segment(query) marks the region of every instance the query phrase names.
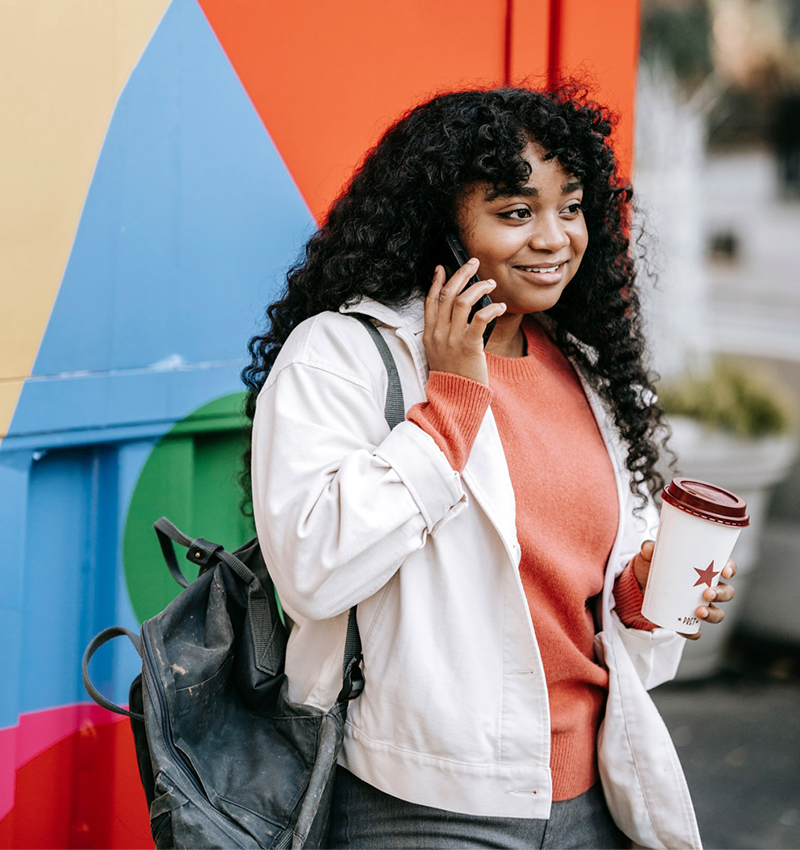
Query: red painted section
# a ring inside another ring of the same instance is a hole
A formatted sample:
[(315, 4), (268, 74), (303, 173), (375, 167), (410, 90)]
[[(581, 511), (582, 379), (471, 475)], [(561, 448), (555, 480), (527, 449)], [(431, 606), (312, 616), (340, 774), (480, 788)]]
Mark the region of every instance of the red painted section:
[(562, 16), (561, 11), (561, 0), (549, 0), (549, 33), (548, 56), (548, 84), (552, 89), (557, 84), (561, 73), (561, 42), (562, 38), (561, 27)]
[(362, 156), (394, 119), (418, 102), (443, 89), (503, 83), (506, 0), (383, 0), (371, 3), (360, 0), (316, 0), (312, 3), (266, 3), (261, 0), (198, 0), (314, 216), (321, 219)]
[[(131, 731), (127, 720), (93, 706), (83, 705), (65, 707), (22, 717), (20, 726), (0, 732), (5, 740), (4, 755), (13, 750), (20, 755), (13, 791), (15, 802), (13, 810), (0, 821), (0, 848), (152, 848), (147, 808), (138, 773)], [(111, 721), (98, 723), (85, 719), (78, 729), (74, 729), (43, 750), (30, 732), (59, 728), (68, 709), (76, 716), (76, 709), (85, 709), (82, 716), (102, 715)], [(12, 731), (19, 740), (16, 746), (8, 746)], [(55, 718), (42, 718), (48, 714), (62, 714)]]
[(512, 41), (514, 22), (514, 0), (506, 0), (506, 9), (504, 35), (503, 80), (503, 85), (510, 85), (511, 74)]
[(107, 711), (93, 703), (78, 703), (20, 715), (17, 726), (0, 729), (0, 764), (4, 767), (0, 777), (0, 819), (14, 806), (14, 772), (44, 751), (57, 743), (82, 729), (124, 721), (124, 717)]

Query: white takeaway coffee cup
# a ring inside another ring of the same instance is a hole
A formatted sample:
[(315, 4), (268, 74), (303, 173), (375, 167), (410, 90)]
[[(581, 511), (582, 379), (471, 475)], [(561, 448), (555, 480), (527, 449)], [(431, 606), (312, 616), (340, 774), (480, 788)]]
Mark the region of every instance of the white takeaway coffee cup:
[(702, 624), (696, 615), (696, 608), (707, 603), (702, 596), (707, 587), (715, 587), (742, 528), (750, 525), (745, 501), (733, 493), (710, 483), (685, 477), (676, 477), (662, 492), (663, 505), (642, 610), (644, 617), (657, 625), (687, 634), (695, 634)]

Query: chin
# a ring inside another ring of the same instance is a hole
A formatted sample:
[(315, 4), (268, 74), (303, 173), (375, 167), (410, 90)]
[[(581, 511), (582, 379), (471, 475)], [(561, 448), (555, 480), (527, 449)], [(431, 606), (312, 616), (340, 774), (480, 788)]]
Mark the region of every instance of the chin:
[(552, 309), (559, 301), (562, 294), (560, 290), (558, 293), (553, 293), (552, 297), (541, 297), (530, 300), (526, 305), (520, 305), (520, 310), (513, 307), (509, 307), (509, 312), (529, 314), (543, 312)]

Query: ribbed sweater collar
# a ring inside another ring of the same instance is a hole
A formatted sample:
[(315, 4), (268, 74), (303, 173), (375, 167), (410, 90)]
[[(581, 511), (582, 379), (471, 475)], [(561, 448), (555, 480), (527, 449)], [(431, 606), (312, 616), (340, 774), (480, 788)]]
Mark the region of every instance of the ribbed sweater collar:
[(542, 326), (533, 318), (527, 317), (523, 320), (522, 327), (526, 341), (526, 355), (521, 357), (503, 357), (486, 352), (487, 363), (489, 374), (506, 383), (526, 381), (539, 378), (548, 368), (558, 350)]

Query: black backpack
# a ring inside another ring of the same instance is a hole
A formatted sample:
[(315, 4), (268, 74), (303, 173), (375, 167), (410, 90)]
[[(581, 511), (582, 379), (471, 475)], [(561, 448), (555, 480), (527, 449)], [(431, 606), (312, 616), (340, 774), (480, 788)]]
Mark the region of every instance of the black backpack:
[[(233, 553), (201, 538), (191, 540), (164, 517), (154, 524), (169, 571), (185, 589), (159, 614), (143, 623), (140, 637), (121, 627), (111, 627), (98, 634), (85, 650), (82, 667), (85, 687), (94, 700), (107, 709), (130, 716), (140, 774), (150, 811), (151, 830), (157, 848), (274, 848), (325, 847), (335, 766), (342, 741), (348, 702), (360, 694), (365, 683), (360, 669), (361, 647), (355, 608), (350, 609), (342, 670), (343, 684), (335, 705), (327, 711), (289, 701), (283, 668), (288, 634), (280, 613), (272, 581), (255, 538)], [(142, 672), (130, 687), (129, 711), (116, 705), (99, 693), (88, 676), (89, 661), (100, 646), (120, 635), (127, 635), (142, 658)], [(385, 410), (391, 428), (405, 417), (398, 372), (386, 343), (369, 319), (356, 315), (374, 338), (390, 378)], [(197, 579), (189, 585), (178, 566), (173, 543), (188, 547), (187, 559), (201, 567)]]

